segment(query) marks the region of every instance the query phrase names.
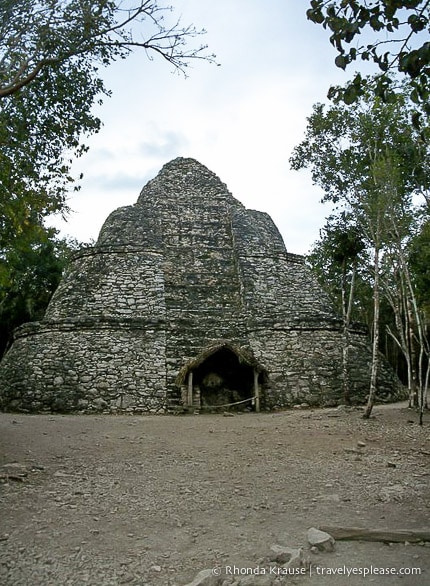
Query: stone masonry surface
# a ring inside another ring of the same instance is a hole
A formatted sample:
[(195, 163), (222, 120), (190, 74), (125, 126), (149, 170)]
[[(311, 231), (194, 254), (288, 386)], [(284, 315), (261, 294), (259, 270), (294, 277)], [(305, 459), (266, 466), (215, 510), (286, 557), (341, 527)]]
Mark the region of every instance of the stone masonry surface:
[[(342, 323), (306, 266), (303, 257), (287, 252), (278, 230), (268, 214), (246, 209), (229, 191), (216, 175), (193, 159), (178, 158), (165, 165), (159, 174), (144, 187), (135, 205), (119, 208), (107, 218), (94, 247), (77, 252), (51, 300), (43, 321), (18, 327), (13, 342), (0, 367), (0, 406), (4, 411), (163, 412), (183, 406), (198, 409), (234, 402), (252, 409), (257, 395), (263, 409), (281, 408), (305, 402), (311, 405), (335, 405), (342, 399)], [(368, 391), (370, 354), (367, 333), (357, 326), (350, 333), (350, 383), (354, 403), (363, 401)], [(396, 397), (401, 387), (392, 372), (384, 366), (379, 383), (379, 396), (387, 401)]]

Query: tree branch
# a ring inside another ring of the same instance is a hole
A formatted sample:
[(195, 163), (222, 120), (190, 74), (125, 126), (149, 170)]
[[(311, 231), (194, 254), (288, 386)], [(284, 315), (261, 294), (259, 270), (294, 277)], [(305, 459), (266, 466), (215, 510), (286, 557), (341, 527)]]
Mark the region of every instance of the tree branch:
[[(208, 46), (202, 45), (194, 49), (182, 50), (188, 40), (206, 32), (204, 29), (198, 30), (192, 25), (180, 29), (180, 19), (172, 27), (164, 28), (162, 12), (172, 7), (160, 7), (156, 0), (140, 0), (137, 6), (124, 10), (108, 2), (96, 3), (97, 12), (91, 12), (92, 2), (87, 11), (76, 10), (71, 16), (64, 13), (55, 14), (53, 9), (44, 11), (32, 6), (25, 20), (29, 28), (25, 29), (21, 18), (17, 19), (15, 26), (15, 34), (8, 31), (0, 60), (3, 66), (0, 72), (0, 98), (10, 96), (32, 82), (44, 68), (64, 62), (73, 57), (84, 57), (89, 61), (101, 61), (105, 65), (120, 54), (124, 56), (135, 48), (139, 48), (157, 53), (183, 73), (189, 59), (198, 59), (215, 62), (215, 55), (202, 54)], [(133, 23), (142, 23), (149, 18), (157, 31), (140, 41), (134, 39), (133, 31), (131, 27)], [(125, 17), (117, 18), (121, 13), (125, 13)], [(30, 45), (32, 56), (28, 55)]]

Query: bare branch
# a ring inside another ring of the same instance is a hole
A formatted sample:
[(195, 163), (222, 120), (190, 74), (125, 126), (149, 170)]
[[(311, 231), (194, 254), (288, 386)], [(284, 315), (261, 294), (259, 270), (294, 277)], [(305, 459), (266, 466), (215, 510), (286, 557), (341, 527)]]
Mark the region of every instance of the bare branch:
[[(206, 33), (205, 29), (197, 30), (193, 24), (182, 28), (179, 19), (171, 26), (165, 27), (163, 12), (172, 11), (172, 7), (161, 7), (156, 0), (140, 0), (133, 6), (122, 8), (120, 4), (106, 0), (99, 2), (92, 0), (83, 6), (80, 2), (53, 2), (47, 6), (43, 3), (34, 6), (30, 0), (21, 0), (21, 9), (27, 13), (12, 13), (6, 30), (5, 19), (0, 20), (0, 47), (0, 98), (10, 96), (35, 80), (44, 68), (63, 63), (74, 57), (82, 58), (88, 63), (95, 61), (106, 65), (119, 56), (125, 56), (134, 49), (143, 49), (148, 55), (152, 52), (160, 55), (179, 71), (184, 72), (192, 59), (215, 62), (215, 56), (206, 52), (207, 46), (203, 45), (185, 50), (188, 41)], [(6, 0), (6, 8), (11, 8), (12, 0)], [(141, 40), (135, 38), (138, 33), (142, 36)], [(154, 30), (146, 30), (149, 24)]]

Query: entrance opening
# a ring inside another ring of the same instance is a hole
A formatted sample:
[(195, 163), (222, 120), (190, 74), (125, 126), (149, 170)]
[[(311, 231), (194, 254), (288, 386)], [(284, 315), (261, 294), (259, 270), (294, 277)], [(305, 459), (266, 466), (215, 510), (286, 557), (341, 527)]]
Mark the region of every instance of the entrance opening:
[[(250, 365), (240, 361), (238, 356), (227, 347), (222, 347), (204, 360), (193, 372), (193, 383), (200, 391), (200, 403), (202, 408), (209, 407), (215, 407), (244, 401), (254, 396), (254, 370)], [(251, 409), (251, 400), (230, 407), (239, 410)]]

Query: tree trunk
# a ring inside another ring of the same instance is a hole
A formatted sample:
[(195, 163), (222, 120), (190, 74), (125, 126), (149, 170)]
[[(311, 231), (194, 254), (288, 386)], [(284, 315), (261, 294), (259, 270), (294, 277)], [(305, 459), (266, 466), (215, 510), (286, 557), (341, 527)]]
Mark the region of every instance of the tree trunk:
[(374, 302), (373, 323), (373, 333), (372, 356), (370, 386), (368, 400), (366, 408), (363, 417), (367, 419), (370, 417), (375, 402), (376, 394), (378, 369), (379, 365), (379, 314), (380, 310), (379, 281), (379, 246), (376, 242), (375, 246), (374, 257), (374, 269), (375, 273), (374, 277), (373, 298)]
[(349, 348), (350, 342), (349, 329), (351, 320), (355, 282), (356, 268), (356, 263), (354, 262), (352, 269), (351, 280), (349, 290), (348, 302), (346, 302), (346, 263), (343, 270), (342, 288), (343, 324), (343, 337), (342, 360), (342, 370), (343, 397), (345, 405), (350, 405), (351, 401), (350, 396), (349, 360)]
[(424, 377), (423, 383), (420, 390), (420, 398), (419, 425), (422, 426), (423, 424), (424, 411), (427, 406), (427, 397), (428, 387), (430, 375), (430, 358), (427, 354), (427, 364), (426, 371)]
[(409, 341), (411, 360), (411, 381), (409, 401), (409, 407), (418, 407), (419, 403), (418, 383), (417, 382), (418, 377), (417, 372), (417, 360), (415, 339), (414, 326), (414, 318), (413, 311), (411, 305), (409, 297), (407, 300), (407, 306), (409, 329)]

